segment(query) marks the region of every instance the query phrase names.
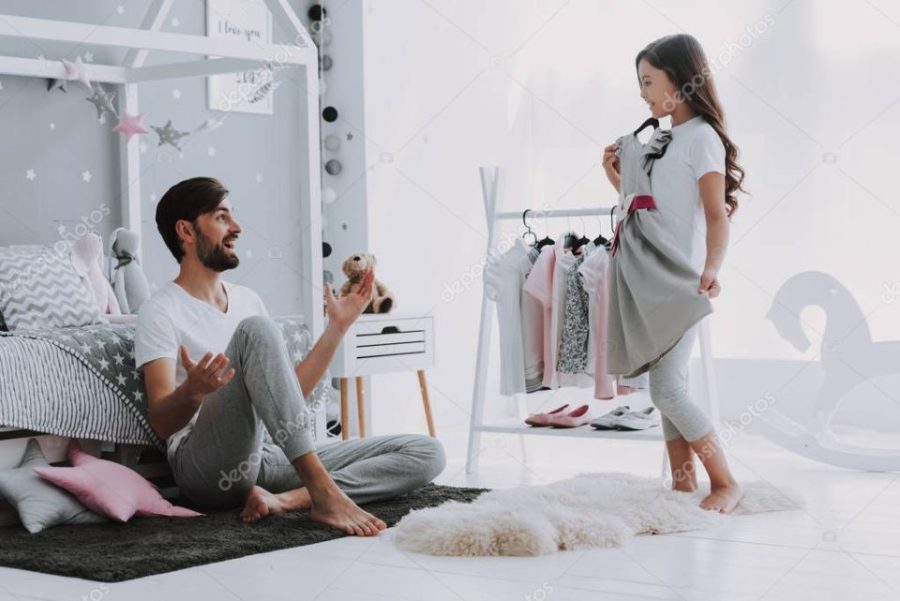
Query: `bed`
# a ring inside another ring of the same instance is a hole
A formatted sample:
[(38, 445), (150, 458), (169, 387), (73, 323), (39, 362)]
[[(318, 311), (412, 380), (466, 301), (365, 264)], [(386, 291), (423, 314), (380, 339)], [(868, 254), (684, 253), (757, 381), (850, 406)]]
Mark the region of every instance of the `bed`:
[[(322, 309), (321, 168), (318, 97), (319, 93), (318, 50), (287, 0), (264, 0), (271, 13), (291, 29), (292, 41), (286, 44), (263, 44), (241, 39), (216, 39), (204, 36), (160, 31), (174, 0), (152, 0), (139, 28), (0, 15), (0, 38), (21, 41), (24, 48), (48, 41), (124, 49), (122, 64), (84, 64), (83, 73), (90, 81), (115, 86), (119, 113), (139, 114), (139, 91), (142, 83), (241, 72), (274, 65), (296, 75), (286, 80), (306, 101), (298, 133), (308, 141), (301, 156), (286, 159), (287, 166), (298, 170), (302, 184), (297, 200), (301, 207), (300, 278), (304, 283), (299, 310), (307, 319), (291, 316), (278, 318), (291, 356), (298, 360), (325, 328)], [(0, 468), (17, 463), (28, 436), (38, 436), (50, 461), (62, 460), (67, 439), (81, 439), (86, 449), (134, 467), (147, 478), (164, 477), (167, 471), (162, 444), (148, 424), (141, 372), (135, 369), (133, 355), (133, 324), (100, 324), (59, 329), (0, 331)], [(121, 225), (141, 235), (144, 222), (141, 218), (141, 157), (139, 137), (119, 136)], [(71, 79), (62, 60), (0, 54), (0, 75), (32, 77), (42, 79)], [(308, 401), (315, 414), (314, 437), (325, 438), (324, 402), (331, 385), (327, 375)], [(166, 60), (147, 66), (148, 52), (163, 53)], [(142, 253), (139, 245), (134, 256), (140, 260)], [(0, 504), (0, 524), (4, 521)]]
[[(136, 368), (134, 360), (134, 325), (110, 323), (72, 328), (9, 332), (0, 332), (0, 425), (65, 437), (164, 448), (163, 444), (149, 425), (142, 372)], [(299, 361), (310, 347), (310, 333), (299, 316), (275, 318), (282, 330), (287, 350), (294, 362)], [(322, 402), (328, 388), (321, 385), (307, 401), (312, 410)]]
[[(148, 419), (142, 372), (136, 368), (134, 360), (134, 325), (110, 323), (79, 327), (9, 332), (0, 330), (0, 468), (18, 465), (27, 438), (40, 437), (49, 461), (62, 461), (68, 439), (78, 439), (89, 452), (127, 465), (158, 486), (166, 497), (177, 494), (165, 458), (165, 445), (153, 431)], [(295, 364), (311, 349), (312, 337), (301, 316), (282, 316), (274, 319), (281, 329), (288, 354)], [(330, 393), (330, 378), (327, 373), (306, 400), (311, 416), (324, 407)], [(15, 514), (0, 501), (0, 525), (15, 522)], [(315, 420), (309, 420), (311, 436), (316, 437)]]

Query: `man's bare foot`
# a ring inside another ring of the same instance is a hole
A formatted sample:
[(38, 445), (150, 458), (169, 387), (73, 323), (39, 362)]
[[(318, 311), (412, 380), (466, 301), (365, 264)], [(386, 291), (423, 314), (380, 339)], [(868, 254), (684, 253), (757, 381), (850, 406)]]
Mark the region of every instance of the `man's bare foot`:
[(725, 513), (729, 513), (733, 511), (743, 497), (743, 490), (735, 481), (727, 485), (712, 486), (710, 494), (701, 501), (700, 506), (703, 509)]
[(284, 510), (278, 496), (258, 486), (254, 486), (248, 495), (240, 517), (245, 522), (256, 522), (267, 516), (279, 513)]
[(314, 500), (310, 513), (311, 519), (344, 530), (348, 535), (365, 536), (373, 536), (386, 528), (386, 524), (380, 519), (361, 509), (341, 490), (335, 486), (333, 490), (325, 493), (321, 497)]
[(267, 516), (287, 511), (311, 508), (311, 503), (309, 494), (305, 487), (274, 494), (258, 486), (254, 486), (248, 495), (245, 505), (240, 516), (244, 522), (256, 522)]

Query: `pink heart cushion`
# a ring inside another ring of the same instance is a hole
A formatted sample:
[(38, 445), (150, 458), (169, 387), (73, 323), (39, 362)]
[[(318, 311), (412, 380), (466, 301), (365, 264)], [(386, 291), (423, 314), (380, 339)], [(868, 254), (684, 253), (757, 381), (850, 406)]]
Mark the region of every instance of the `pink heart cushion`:
[(203, 515), (190, 509), (172, 505), (162, 497), (155, 487), (136, 472), (120, 464), (97, 458), (84, 452), (74, 444), (69, 447), (68, 455), (73, 467), (45, 467), (33, 469), (41, 478), (71, 493), (90, 509), (113, 520), (126, 522), (135, 515), (149, 516), (193, 517)]

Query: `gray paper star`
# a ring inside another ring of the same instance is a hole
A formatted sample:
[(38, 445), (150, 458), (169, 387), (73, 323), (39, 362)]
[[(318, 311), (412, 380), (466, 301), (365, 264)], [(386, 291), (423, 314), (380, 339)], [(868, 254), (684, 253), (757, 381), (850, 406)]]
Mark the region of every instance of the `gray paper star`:
[(52, 91), (56, 89), (61, 89), (63, 92), (67, 92), (67, 79), (50, 79), (48, 86), (48, 91)]
[(105, 112), (108, 112), (117, 116), (113, 103), (117, 92), (108, 93), (99, 85), (97, 85), (92, 96), (85, 99), (94, 105), (96, 109), (98, 118), (102, 118)]
[(159, 137), (158, 147), (164, 144), (168, 144), (180, 151), (181, 149), (178, 143), (180, 139), (189, 135), (189, 133), (177, 130), (172, 126), (171, 120), (169, 120), (164, 127), (150, 126), (156, 132)]

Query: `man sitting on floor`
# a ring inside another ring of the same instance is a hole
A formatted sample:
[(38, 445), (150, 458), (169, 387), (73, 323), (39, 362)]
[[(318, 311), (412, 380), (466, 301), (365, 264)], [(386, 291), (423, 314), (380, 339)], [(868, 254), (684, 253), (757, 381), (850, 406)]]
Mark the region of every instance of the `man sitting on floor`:
[(156, 222), (162, 238), (180, 265), (180, 275), (157, 291), (141, 308), (135, 336), (135, 363), (143, 368), (151, 424), (157, 434), (167, 441), (167, 458), (180, 492), (202, 507), (218, 508), (244, 506), (241, 516), (245, 521), (256, 521), (268, 515), (292, 509), (310, 508), (311, 518), (356, 535), (373, 535), (385, 528), (384, 522), (356, 505), (393, 497), (430, 483), (445, 467), (445, 454), (439, 441), (423, 435), (393, 435), (316, 445), (305, 425), (310, 417), (304, 401), (323, 376), (343, 336), (367, 304), (373, 280), (371, 273), (359, 292), (336, 300), (329, 285), (324, 294), (329, 325), (303, 361), (292, 367), (279, 326), (270, 319), (261, 298), (249, 288), (221, 280), (221, 273), (240, 264), (234, 246), (242, 229), (234, 215), (223, 184), (213, 178), (199, 177), (180, 182), (168, 190), (157, 205)]

